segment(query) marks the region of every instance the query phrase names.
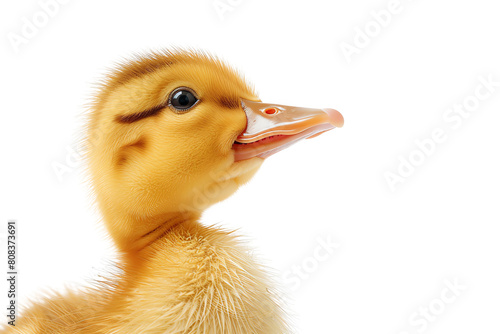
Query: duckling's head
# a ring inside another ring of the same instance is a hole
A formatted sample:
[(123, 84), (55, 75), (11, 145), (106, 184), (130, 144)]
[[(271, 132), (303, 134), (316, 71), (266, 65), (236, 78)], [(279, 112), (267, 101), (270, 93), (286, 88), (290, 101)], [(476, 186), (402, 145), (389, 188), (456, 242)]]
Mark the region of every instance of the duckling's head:
[(288, 107), (261, 103), (253, 90), (237, 72), (214, 57), (198, 52), (175, 51), (155, 53), (139, 57), (120, 66), (112, 72), (102, 85), (90, 114), (88, 149), (90, 175), (95, 193), (109, 231), (120, 249), (135, 249), (143, 247), (165, 233), (174, 225), (186, 220), (197, 219), (205, 208), (228, 197), (252, 177), (261, 165), (264, 158), (301, 138), (313, 136), (337, 126), (342, 126), (342, 116), (332, 109), (319, 110)]

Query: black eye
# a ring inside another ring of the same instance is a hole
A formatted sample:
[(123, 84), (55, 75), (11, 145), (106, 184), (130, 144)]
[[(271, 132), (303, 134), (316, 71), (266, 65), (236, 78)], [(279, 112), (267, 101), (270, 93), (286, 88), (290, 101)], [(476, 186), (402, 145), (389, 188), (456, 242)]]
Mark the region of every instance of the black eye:
[(196, 104), (198, 100), (193, 93), (193, 92), (186, 88), (178, 88), (172, 92), (170, 99), (170, 103), (173, 108), (180, 111), (185, 111), (189, 109)]

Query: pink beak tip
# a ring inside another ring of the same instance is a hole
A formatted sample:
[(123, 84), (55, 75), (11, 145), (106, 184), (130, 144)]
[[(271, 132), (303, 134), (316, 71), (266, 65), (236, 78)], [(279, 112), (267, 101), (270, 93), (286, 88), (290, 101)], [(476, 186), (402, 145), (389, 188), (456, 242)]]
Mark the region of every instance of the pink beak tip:
[(344, 119), (341, 113), (338, 111), (334, 109), (330, 108), (325, 108), (323, 109), (322, 109), (328, 116), (332, 125), (338, 128), (339, 128), (343, 127), (344, 123)]

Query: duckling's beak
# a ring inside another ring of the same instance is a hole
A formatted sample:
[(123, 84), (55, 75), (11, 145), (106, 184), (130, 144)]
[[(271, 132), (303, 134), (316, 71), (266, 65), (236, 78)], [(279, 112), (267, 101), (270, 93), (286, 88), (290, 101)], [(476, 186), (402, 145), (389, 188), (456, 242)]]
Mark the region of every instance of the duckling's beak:
[(332, 129), (342, 127), (344, 123), (343, 116), (336, 110), (328, 108), (322, 109), (317, 109), (296, 107), (258, 102), (241, 99), (241, 103), (247, 118), (247, 126), (244, 132), (238, 136), (233, 146), (235, 153), (235, 161), (245, 160), (254, 157), (266, 158), (273, 154), (278, 152), (302, 139), (311, 138)]

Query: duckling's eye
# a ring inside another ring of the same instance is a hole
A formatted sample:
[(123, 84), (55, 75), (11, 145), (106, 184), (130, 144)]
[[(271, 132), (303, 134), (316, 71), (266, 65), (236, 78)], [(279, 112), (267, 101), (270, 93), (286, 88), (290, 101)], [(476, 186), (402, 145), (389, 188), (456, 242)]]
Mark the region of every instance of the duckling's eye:
[(175, 109), (179, 111), (185, 111), (189, 109), (195, 105), (198, 101), (198, 100), (192, 91), (186, 88), (182, 87), (183, 88), (178, 88), (171, 93), (170, 100), (170, 105)]

